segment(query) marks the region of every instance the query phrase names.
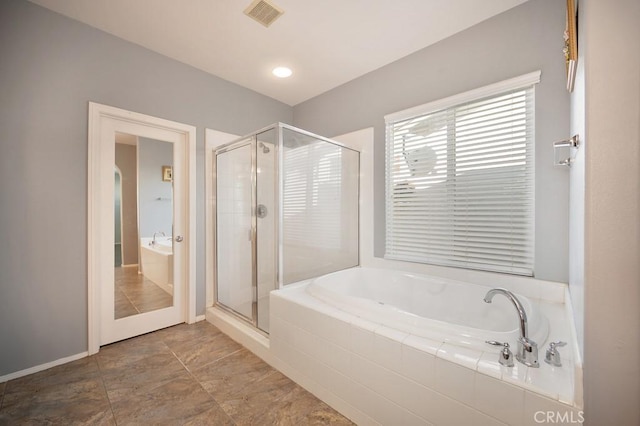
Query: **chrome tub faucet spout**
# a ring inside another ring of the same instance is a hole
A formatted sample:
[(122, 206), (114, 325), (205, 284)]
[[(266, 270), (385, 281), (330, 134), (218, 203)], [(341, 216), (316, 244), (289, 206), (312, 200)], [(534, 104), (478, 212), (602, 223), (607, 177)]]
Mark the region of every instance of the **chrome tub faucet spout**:
[(166, 235), (163, 231), (157, 231), (155, 232), (154, 232), (152, 240), (149, 244), (150, 246), (154, 246), (156, 243), (156, 236), (159, 234), (163, 236), (167, 236)]
[(530, 339), (528, 335), (528, 322), (526, 313), (523, 306), (516, 296), (511, 292), (505, 289), (499, 288), (495, 288), (489, 291), (488, 291), (484, 298), (484, 302), (491, 303), (493, 298), (496, 294), (502, 294), (510, 300), (516, 309), (519, 317), (520, 325), (520, 336), (518, 340), (518, 348), (516, 354), (516, 360), (528, 366), (536, 368), (539, 367), (538, 358), (538, 350), (536, 342)]

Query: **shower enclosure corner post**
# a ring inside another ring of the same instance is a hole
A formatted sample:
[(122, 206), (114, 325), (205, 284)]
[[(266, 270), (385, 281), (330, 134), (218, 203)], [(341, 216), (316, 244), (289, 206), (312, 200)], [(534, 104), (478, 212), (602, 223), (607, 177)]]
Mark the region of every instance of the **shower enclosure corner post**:
[(213, 208), (207, 215), (213, 215), (210, 238), (211, 237), (213, 241), (211, 243), (212, 253), (213, 274), (211, 274), (212, 286), (213, 284), (211, 300), (207, 296), (207, 307), (209, 306), (209, 302), (211, 302), (211, 306), (216, 306), (218, 299), (218, 277), (217, 270), (218, 248), (217, 214), (218, 205), (217, 192), (217, 159), (216, 150), (213, 150), (211, 165), (211, 190), (207, 190), (207, 197), (211, 196), (213, 200), (212, 204)]
[(284, 211), (284, 153), (283, 130), (282, 123), (277, 123), (276, 163), (277, 175), (278, 176), (276, 190), (276, 201), (275, 205), (277, 206), (276, 234), (278, 238), (276, 249), (277, 249), (276, 264), (276, 281), (278, 290), (284, 287)]
[(251, 228), (250, 232), (251, 240), (251, 256), (252, 296), (251, 306), (252, 318), (253, 327), (258, 327), (258, 280), (257, 261), (258, 257), (257, 238), (257, 202), (258, 198), (257, 189), (257, 135), (252, 136), (251, 151), (251, 210)]

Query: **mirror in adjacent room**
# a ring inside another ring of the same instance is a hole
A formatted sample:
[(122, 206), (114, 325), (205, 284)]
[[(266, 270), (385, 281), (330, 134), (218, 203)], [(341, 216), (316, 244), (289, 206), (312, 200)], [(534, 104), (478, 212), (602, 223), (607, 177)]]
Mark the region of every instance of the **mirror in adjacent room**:
[(134, 135), (116, 132), (115, 149), (114, 197), (115, 231), (114, 318), (118, 319), (173, 306), (174, 301), (173, 284), (174, 277), (173, 248), (173, 178), (172, 174), (173, 160), (173, 143), (146, 138)]

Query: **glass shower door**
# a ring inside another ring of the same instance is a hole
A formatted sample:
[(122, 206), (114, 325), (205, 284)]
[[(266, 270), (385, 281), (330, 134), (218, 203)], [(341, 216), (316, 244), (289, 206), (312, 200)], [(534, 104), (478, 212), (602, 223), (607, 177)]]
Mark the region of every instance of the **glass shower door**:
[(276, 288), (276, 230), (277, 206), (275, 201), (276, 189), (276, 129), (271, 129), (216, 150), (216, 265), (216, 303), (238, 314), (264, 332), (269, 332), (269, 293)]
[(255, 297), (254, 238), (255, 226), (252, 211), (254, 193), (253, 189), (255, 144), (252, 137), (221, 150), (216, 153), (216, 225), (217, 238), (216, 257), (217, 272), (216, 276), (217, 302), (253, 323), (255, 315)]

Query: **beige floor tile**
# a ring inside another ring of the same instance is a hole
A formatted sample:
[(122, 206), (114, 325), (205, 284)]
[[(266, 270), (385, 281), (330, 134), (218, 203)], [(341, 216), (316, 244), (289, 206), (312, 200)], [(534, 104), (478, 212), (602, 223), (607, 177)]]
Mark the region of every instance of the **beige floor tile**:
[(170, 355), (172, 351), (153, 333), (145, 335), (115, 343), (101, 348), (97, 356), (98, 364), (103, 373), (129, 365), (138, 363), (142, 360), (150, 356), (161, 354)]
[(0, 410), (2, 407), (3, 400), (5, 388), (6, 386), (6, 382), (2, 382), (4, 383), (0, 383)]
[[(156, 387), (143, 391), (138, 391), (121, 400), (112, 403), (112, 408), (118, 425), (153, 424), (181, 424), (187, 419), (192, 419), (218, 406), (213, 399), (189, 374), (185, 375)], [(224, 417), (224, 412), (219, 412), (218, 415)]]
[(94, 358), (90, 357), (8, 382), (0, 411), (0, 424), (115, 424), (101, 377)]
[(168, 307), (173, 305), (173, 297), (150, 280), (137, 272), (137, 268), (131, 268), (115, 267), (115, 318), (121, 318), (137, 314), (147, 312)]
[(239, 425), (250, 424), (264, 424), (265, 418), (272, 417), (271, 411), (275, 409), (277, 401), (293, 390), (297, 385), (279, 372), (276, 371), (252, 383), (233, 395), (224, 398), (216, 399), (221, 406), (230, 417)]
[(185, 370), (181, 363), (171, 354), (157, 354), (145, 358), (134, 364), (129, 364), (121, 368), (116, 368), (108, 370), (103, 373), (103, 378), (108, 397), (112, 404), (122, 400), (131, 398), (137, 395), (143, 394), (174, 380), (179, 378), (190, 377), (189, 373)]
[(114, 317), (117, 319), (124, 318), (129, 316), (136, 315), (140, 313), (132, 303), (127, 299), (125, 299), (120, 301), (116, 300), (114, 310)]
[(241, 349), (241, 345), (224, 335), (221, 334), (214, 337), (210, 337), (206, 339), (194, 339), (190, 341), (179, 343), (169, 343), (168, 345), (173, 352), (191, 372), (208, 364), (219, 360)]
[(183, 343), (198, 341), (206, 341), (216, 339), (222, 337), (228, 339), (230, 338), (225, 335), (217, 328), (206, 321), (201, 321), (194, 324), (182, 324), (160, 330), (154, 333), (161, 340), (167, 344), (170, 348)]
[(100, 377), (100, 372), (97, 363), (96, 356), (84, 358), (13, 380), (6, 383), (5, 393), (5, 397), (20, 392), (29, 392), (36, 393), (43, 389), (51, 387), (63, 387), (71, 383)]
[(235, 422), (228, 416), (220, 406), (216, 403), (214, 407), (212, 407), (201, 413), (195, 416), (185, 419), (183, 426), (235, 426)]
[(308, 425), (352, 425), (353, 423), (301, 387), (297, 385), (290, 393), (277, 400), (265, 415), (263, 420), (268, 424), (277, 424), (280, 426), (295, 426), (303, 424)]
[(225, 425), (264, 424), (283, 425), (346, 425), (352, 423), (231, 339), (209, 323), (202, 322), (191, 325), (179, 325), (103, 347), (97, 355), (69, 363), (5, 383), (0, 385), (0, 424), (62, 424), (121, 425), (134, 424)]
[(213, 363), (207, 365), (192, 372), (194, 376), (211, 395), (218, 400), (222, 400), (238, 394), (245, 388), (251, 387), (254, 382), (276, 371), (259, 358), (244, 348), (236, 352)]

